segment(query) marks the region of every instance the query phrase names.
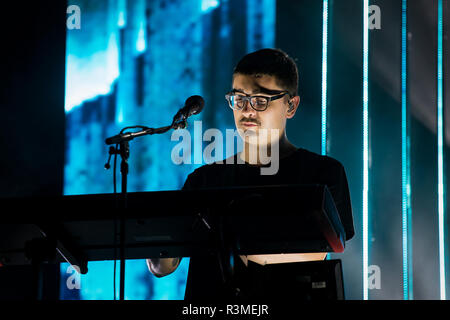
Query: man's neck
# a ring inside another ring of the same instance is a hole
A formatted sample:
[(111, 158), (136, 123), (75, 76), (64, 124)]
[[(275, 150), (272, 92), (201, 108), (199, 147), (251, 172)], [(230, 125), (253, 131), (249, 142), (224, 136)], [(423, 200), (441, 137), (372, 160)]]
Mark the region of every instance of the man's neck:
[(258, 145), (250, 145), (248, 142), (244, 141), (244, 148), (243, 152), (240, 152), (239, 155), (240, 159), (248, 163), (256, 165), (267, 164), (262, 157), (266, 157), (270, 158), (275, 157), (279, 157), (279, 159), (285, 158), (298, 149), (292, 143), (288, 141), (287, 137), (284, 135), (281, 139), (274, 143), (267, 145), (262, 146)]

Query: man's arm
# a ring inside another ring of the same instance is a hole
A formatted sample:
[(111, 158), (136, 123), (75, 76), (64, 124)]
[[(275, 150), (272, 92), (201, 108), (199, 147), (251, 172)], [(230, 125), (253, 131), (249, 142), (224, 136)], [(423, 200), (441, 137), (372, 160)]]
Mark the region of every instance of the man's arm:
[(162, 258), (146, 259), (146, 262), (150, 272), (154, 274), (157, 277), (163, 277), (172, 273), (176, 270), (182, 258)]
[[(176, 257), (178, 258), (162, 258), (146, 259), (146, 261), (149, 271), (157, 277), (163, 277), (168, 275), (174, 272), (177, 268), (182, 258)], [(192, 190), (196, 183), (192, 181), (197, 179), (194, 171), (193, 173), (189, 174), (181, 190)]]
[(331, 180), (327, 184), (329, 190), (333, 198), (346, 234), (346, 241), (350, 240), (354, 235), (354, 230), (353, 215), (349, 189), (348, 182), (346, 174), (345, 169), (341, 163), (336, 161), (336, 166), (333, 166), (333, 170), (329, 174)]

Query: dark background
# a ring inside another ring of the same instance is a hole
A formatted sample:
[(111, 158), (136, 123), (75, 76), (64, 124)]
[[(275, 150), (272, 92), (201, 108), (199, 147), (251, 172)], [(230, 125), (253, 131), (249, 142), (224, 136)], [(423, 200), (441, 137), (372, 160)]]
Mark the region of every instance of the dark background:
[(62, 194), (65, 132), (64, 96), (65, 84), (65, 69), (66, 5), (65, 1), (54, 1), (50, 2), (15, 2), (5, 5), (0, 23), (0, 30), (2, 46), (1, 55), (1, 90), (0, 105), (3, 113), (0, 119), (0, 148), (1, 152), (0, 167), (1, 172), (0, 193), (1, 197), (33, 195), (53, 195)]

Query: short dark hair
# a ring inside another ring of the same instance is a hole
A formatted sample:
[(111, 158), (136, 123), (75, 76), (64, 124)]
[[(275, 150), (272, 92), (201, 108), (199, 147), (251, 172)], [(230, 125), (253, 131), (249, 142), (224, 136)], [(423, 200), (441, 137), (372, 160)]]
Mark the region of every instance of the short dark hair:
[(286, 89), (292, 97), (298, 95), (298, 70), (295, 61), (285, 52), (280, 49), (265, 48), (245, 55), (238, 63), (234, 69), (233, 76), (236, 74), (250, 75), (263, 74), (275, 77), (278, 85)]

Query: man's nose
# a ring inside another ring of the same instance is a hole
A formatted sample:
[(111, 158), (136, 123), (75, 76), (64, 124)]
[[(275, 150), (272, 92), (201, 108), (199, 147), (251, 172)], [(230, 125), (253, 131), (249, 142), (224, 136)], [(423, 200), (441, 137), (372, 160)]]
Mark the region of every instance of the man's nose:
[(241, 111), (243, 116), (247, 118), (256, 118), (256, 112), (251, 106), (249, 101), (247, 100), (244, 105), (244, 106)]

